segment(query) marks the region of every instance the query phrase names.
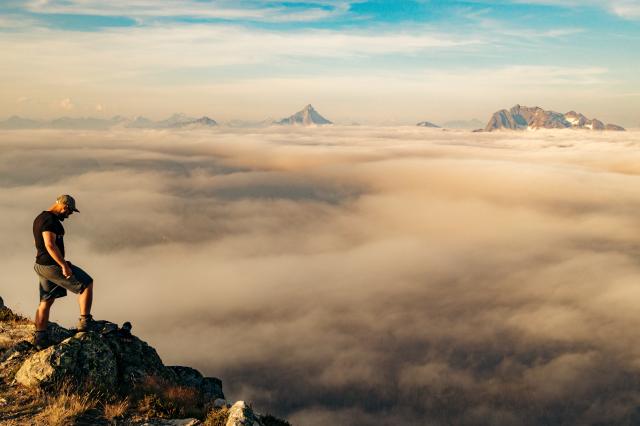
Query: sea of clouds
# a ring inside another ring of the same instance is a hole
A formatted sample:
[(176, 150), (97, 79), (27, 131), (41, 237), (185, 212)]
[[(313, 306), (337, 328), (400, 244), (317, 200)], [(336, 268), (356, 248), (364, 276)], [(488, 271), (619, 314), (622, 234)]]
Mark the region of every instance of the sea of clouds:
[[(275, 413), (297, 425), (579, 424), (640, 421), (640, 303), (640, 132), (602, 133), (572, 130), (482, 134), (405, 127), (393, 128), (351, 127), (300, 129), (177, 131), (2, 131), (0, 139), (2, 297), (7, 305), (30, 316), (37, 306), (37, 280), (33, 269), (32, 220), (62, 193), (75, 195), (80, 211), (65, 222), (67, 258), (87, 270), (95, 279), (94, 317), (119, 322), (131, 320), (136, 334), (154, 346), (167, 364), (189, 365), (222, 379), (229, 400), (250, 400), (259, 411)], [(78, 312), (73, 295), (55, 303), (51, 319), (72, 326)]]

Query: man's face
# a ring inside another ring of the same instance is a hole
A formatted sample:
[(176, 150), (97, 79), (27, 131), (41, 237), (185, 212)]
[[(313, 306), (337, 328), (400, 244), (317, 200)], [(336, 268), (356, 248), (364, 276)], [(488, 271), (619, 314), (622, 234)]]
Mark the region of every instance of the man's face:
[(65, 205), (61, 213), (58, 215), (60, 220), (63, 221), (71, 215), (73, 214), (73, 211), (69, 206)]

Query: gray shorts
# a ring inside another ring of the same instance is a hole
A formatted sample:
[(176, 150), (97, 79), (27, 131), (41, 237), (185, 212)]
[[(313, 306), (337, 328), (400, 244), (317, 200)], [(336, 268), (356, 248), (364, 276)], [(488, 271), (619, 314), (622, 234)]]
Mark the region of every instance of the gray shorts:
[(82, 293), (93, 281), (92, 277), (79, 267), (75, 265), (71, 264), (72, 275), (68, 278), (64, 277), (62, 273), (62, 268), (58, 265), (42, 265), (35, 263), (34, 269), (39, 278), (39, 285), (40, 301), (63, 297), (67, 296), (67, 290), (77, 294)]

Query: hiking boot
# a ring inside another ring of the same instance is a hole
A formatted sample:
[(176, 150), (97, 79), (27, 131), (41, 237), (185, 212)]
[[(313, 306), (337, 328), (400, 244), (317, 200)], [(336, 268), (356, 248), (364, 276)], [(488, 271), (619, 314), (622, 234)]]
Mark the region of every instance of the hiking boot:
[(77, 327), (77, 331), (79, 332), (96, 331), (98, 327), (98, 323), (95, 321), (91, 315), (88, 315), (84, 316), (80, 316)]
[(53, 344), (53, 343), (50, 339), (47, 331), (43, 331), (36, 331), (34, 334), (34, 339), (33, 344), (37, 350), (41, 350), (45, 349)]

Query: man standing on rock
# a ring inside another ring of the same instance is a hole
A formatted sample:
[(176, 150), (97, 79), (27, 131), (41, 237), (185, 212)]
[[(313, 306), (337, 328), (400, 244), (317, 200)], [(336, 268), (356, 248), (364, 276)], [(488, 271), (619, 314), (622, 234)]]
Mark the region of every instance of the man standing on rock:
[(39, 349), (45, 348), (51, 344), (47, 330), (50, 309), (56, 298), (65, 297), (68, 290), (78, 295), (78, 300), (80, 311), (80, 318), (78, 324), (78, 331), (88, 331), (95, 323), (90, 313), (93, 296), (93, 279), (83, 270), (65, 259), (64, 237), (65, 231), (61, 223), (75, 212), (80, 212), (76, 207), (75, 199), (69, 195), (60, 195), (52, 206), (38, 215), (35, 219), (33, 225), (33, 231), (37, 253), (34, 269), (39, 277), (39, 285), (40, 303), (36, 312), (34, 344)]

